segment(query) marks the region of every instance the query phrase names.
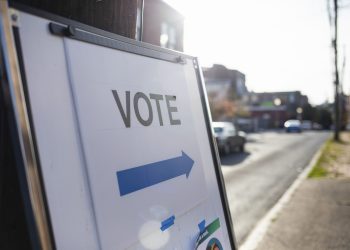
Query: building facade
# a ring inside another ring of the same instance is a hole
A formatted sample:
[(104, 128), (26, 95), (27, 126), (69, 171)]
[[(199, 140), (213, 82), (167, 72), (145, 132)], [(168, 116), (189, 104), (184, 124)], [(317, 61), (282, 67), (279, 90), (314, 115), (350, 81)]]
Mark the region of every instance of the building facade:
[(241, 72), (237, 70), (229, 69), (222, 65), (218, 64), (214, 64), (211, 68), (203, 68), (203, 73), (208, 94), (208, 95), (212, 95), (218, 98), (226, 98), (235, 100), (245, 98), (243, 97), (248, 96), (248, 91), (245, 84), (245, 75)]
[(162, 0), (144, 0), (143, 22), (142, 41), (166, 48), (183, 52), (184, 17), (181, 14)]
[(234, 119), (238, 117), (247, 117), (245, 106), (246, 108), (245, 102), (248, 98), (249, 93), (246, 87), (245, 82), (245, 75), (241, 72), (237, 70), (229, 69), (222, 65), (215, 64), (209, 68), (203, 68), (203, 73), (208, 97), (213, 119), (219, 121), (228, 120), (232, 121)]
[(308, 97), (304, 95), (299, 91), (286, 91), (284, 92), (274, 92), (250, 93), (249, 102), (249, 109), (253, 118), (257, 119), (258, 127), (263, 129), (276, 128), (282, 128), (285, 121), (291, 119), (298, 119), (302, 120), (303, 116), (303, 107), (309, 106)]

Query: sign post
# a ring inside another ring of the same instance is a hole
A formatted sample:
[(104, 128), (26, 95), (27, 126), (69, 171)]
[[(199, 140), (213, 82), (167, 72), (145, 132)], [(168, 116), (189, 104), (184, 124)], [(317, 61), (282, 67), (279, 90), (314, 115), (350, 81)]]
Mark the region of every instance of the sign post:
[[(55, 248), (60, 249), (236, 249), (232, 225), (217, 153), (210, 123), (210, 116), (201, 71), (196, 58), (129, 39), (44, 12), (15, 5), (10, 11), (16, 15), (16, 23), (2, 10), (2, 39), (13, 36), (15, 40), (2, 43), (7, 74), (14, 117), (16, 121), (24, 172), (29, 173), (33, 169), (36, 174), (27, 174), (24, 187), (29, 190), (29, 204), (40, 246), (45, 249)], [(8, 53), (10, 45), (17, 51), (12, 56)], [(28, 156), (32, 157), (32, 163), (28, 162)], [(16, 88), (21, 90), (18, 95)]]

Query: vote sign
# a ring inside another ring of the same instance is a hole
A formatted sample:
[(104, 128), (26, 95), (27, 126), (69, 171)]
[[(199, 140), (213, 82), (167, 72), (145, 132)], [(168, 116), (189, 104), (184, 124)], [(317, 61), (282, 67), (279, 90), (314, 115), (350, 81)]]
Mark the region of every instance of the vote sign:
[[(21, 25), (17, 27), (20, 41), (16, 46), (23, 52), (21, 60), (26, 70), (20, 73), (25, 76), (28, 99), (32, 112), (32, 121), (43, 180), (54, 239), (57, 248), (92, 249), (194, 249), (206, 225), (215, 221), (215, 237), (225, 249), (234, 248), (233, 235), (219, 167), (214, 148), (203, 82), (197, 60), (189, 56), (147, 45), (84, 26), (65, 19), (49, 20), (46, 12), (43, 18), (23, 10), (18, 13)], [(73, 24), (74, 32), (67, 37), (66, 29), (72, 29)]]

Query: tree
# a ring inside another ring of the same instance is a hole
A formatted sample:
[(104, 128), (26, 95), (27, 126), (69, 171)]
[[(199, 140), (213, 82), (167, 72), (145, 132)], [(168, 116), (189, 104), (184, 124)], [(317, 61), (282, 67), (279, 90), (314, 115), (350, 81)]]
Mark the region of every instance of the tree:
[(303, 120), (307, 120), (314, 121), (315, 119), (315, 108), (310, 104), (304, 104), (302, 108), (303, 112), (302, 116)]
[(319, 112), (319, 116), (318, 123), (321, 124), (324, 129), (330, 129), (332, 124), (332, 116), (330, 111), (326, 109), (320, 109)]
[(234, 101), (225, 99), (226, 100), (214, 100), (209, 94), (209, 104), (212, 116), (213, 121), (232, 120), (234, 117), (236, 113), (237, 109), (235, 104)]

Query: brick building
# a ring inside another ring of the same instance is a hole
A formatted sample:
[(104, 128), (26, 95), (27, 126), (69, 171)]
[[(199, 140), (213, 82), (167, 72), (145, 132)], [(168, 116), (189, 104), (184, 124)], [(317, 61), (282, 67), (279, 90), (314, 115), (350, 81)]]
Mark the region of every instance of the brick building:
[(203, 73), (205, 80), (206, 87), (208, 95), (214, 98), (221, 98), (219, 99), (225, 98), (235, 100), (244, 98), (244, 96), (248, 96), (248, 91), (245, 84), (245, 75), (241, 72), (237, 70), (227, 69), (224, 65), (215, 64), (210, 68), (203, 68)]
[(281, 128), (286, 120), (293, 119), (297, 119), (301, 117), (297, 114), (297, 109), (308, 105), (308, 98), (306, 95), (302, 95), (300, 91), (288, 91), (284, 92), (268, 92), (256, 93), (252, 92), (250, 95), (249, 100), (250, 105), (249, 109), (251, 113), (252, 118), (257, 119), (258, 127), (263, 129), (272, 128)]

